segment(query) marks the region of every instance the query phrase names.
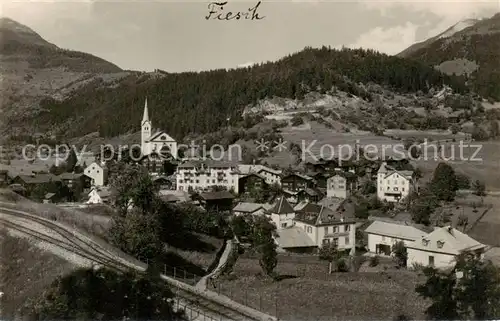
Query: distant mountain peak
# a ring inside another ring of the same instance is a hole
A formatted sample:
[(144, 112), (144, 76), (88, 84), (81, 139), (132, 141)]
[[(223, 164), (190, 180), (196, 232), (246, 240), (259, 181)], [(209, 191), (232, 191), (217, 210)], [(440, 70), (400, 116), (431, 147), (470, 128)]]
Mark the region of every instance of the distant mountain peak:
[(27, 26), (7, 17), (2, 17), (0, 20), (0, 38), (3, 45), (15, 43), (26, 45), (31, 45), (42, 46), (56, 48), (58, 47), (50, 43), (45, 40), (37, 33), (32, 29)]
[(453, 36), (454, 34), (474, 25), (481, 20), (475, 19), (463, 19), (443, 32), (436, 37), (439, 38), (445, 38)]

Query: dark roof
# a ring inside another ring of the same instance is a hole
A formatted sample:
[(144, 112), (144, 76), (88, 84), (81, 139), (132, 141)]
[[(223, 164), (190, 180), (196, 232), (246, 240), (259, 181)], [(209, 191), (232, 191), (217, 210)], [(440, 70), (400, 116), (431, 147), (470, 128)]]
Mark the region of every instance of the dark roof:
[(222, 161), (208, 159), (206, 160), (190, 160), (182, 164), (178, 165), (178, 168), (199, 168), (203, 167), (208, 168), (219, 168), (236, 167), (237, 164), (232, 162)]
[(303, 222), (307, 224), (314, 225), (323, 225), (339, 223), (343, 222), (341, 215), (337, 213), (333, 210), (325, 206), (313, 203), (309, 203), (296, 212), (295, 220)]
[(260, 179), (265, 181), (266, 179), (263, 175), (253, 172), (250, 173), (240, 177), (239, 179), (245, 179), (251, 176), (255, 176), (259, 178)]
[(67, 173), (63, 173), (58, 176), (61, 180), (69, 180), (78, 179), (84, 174), (82, 173), (71, 173), (65, 172)]
[(56, 176), (52, 174), (37, 174), (32, 176), (28, 175), (19, 175), (19, 178), (27, 184), (37, 184), (48, 183), (52, 181), (60, 181), (60, 179)]
[(285, 175), (282, 179), (282, 180), (292, 176), (296, 176), (302, 179), (309, 181), (313, 180), (313, 178), (309, 176), (298, 173), (291, 173), (287, 175)]
[(160, 198), (162, 200), (165, 202), (170, 203), (174, 202), (178, 202), (181, 200), (176, 196), (171, 194), (167, 194), (165, 195), (161, 195)]
[(219, 191), (215, 192), (208, 192), (200, 193), (200, 197), (204, 200), (210, 200), (229, 199), (234, 199), (234, 195), (228, 191)]
[(281, 196), (277, 201), (273, 208), (268, 211), (274, 214), (286, 214), (293, 213), (295, 212), (293, 208), (289, 203), (284, 196)]

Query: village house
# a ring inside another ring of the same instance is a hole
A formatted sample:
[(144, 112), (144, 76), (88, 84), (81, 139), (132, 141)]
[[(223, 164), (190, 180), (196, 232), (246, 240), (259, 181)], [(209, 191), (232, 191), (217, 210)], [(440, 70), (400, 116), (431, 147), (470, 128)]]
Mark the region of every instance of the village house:
[(349, 198), (353, 191), (357, 190), (357, 177), (353, 173), (347, 172), (337, 172), (327, 180), (327, 197), (332, 198), (339, 198), (344, 199)]
[(239, 202), (232, 210), (234, 215), (236, 216), (245, 215), (243, 216), (254, 215), (263, 215), (272, 208), (272, 205), (268, 204), (255, 203), (245, 202)]
[(356, 221), (344, 219), (342, 215), (329, 208), (317, 204), (309, 203), (295, 213), (294, 226), (304, 231), (313, 242), (315, 247), (318, 248), (330, 244), (340, 250), (348, 251), (352, 254), (355, 248), (355, 239)]
[(84, 173), (63, 173), (58, 176), (62, 183), (66, 185), (69, 188), (74, 188), (76, 184), (80, 184), (80, 185), (83, 189), (88, 188), (91, 186), (91, 179), (83, 174)]
[(239, 194), (239, 172), (238, 172), (235, 164), (228, 162), (209, 160), (201, 160), (199, 161), (188, 161), (182, 164), (177, 167), (176, 184), (177, 190), (184, 191), (206, 191), (216, 186), (220, 186), (224, 187), (228, 190), (233, 190), (234, 193)]
[(314, 181), (311, 177), (297, 173), (292, 173), (285, 176), (281, 179), (281, 185), (283, 190), (291, 193), (298, 192), (305, 189), (309, 187), (314, 187)]
[(463, 253), (471, 253), (480, 258), (484, 258), (484, 253), (488, 247), (478, 242), (469, 236), (450, 226), (437, 228), (432, 232), (406, 245), (408, 257), (407, 262), (407, 266), (411, 267), (415, 265), (431, 266), (442, 269), (452, 268), (455, 265), (457, 256)]
[(377, 173), (377, 196), (379, 200), (390, 202), (398, 202), (405, 198), (413, 191), (418, 189), (416, 179), (413, 172), (404, 170), (400, 171), (388, 166), (386, 162), (383, 162)]
[(239, 177), (238, 185), (239, 185), (238, 189), (240, 197), (251, 197), (255, 193), (263, 193), (268, 188), (268, 184), (265, 177), (260, 174), (253, 172), (249, 173), (249, 174)]
[(295, 212), (293, 208), (284, 196), (280, 196), (277, 200), (275, 204), (271, 209), (267, 211), (267, 216), (271, 218), (271, 220), (277, 229), (287, 228), (288, 227), (293, 226), (293, 220), (295, 216)]
[(175, 188), (175, 178), (171, 177), (161, 176), (157, 176), (157, 177), (152, 178), (153, 182), (159, 190), (174, 190)]
[(94, 187), (89, 193), (88, 195), (89, 199), (88, 198), (87, 204), (104, 204), (109, 203), (111, 194), (108, 188), (104, 187)]
[(86, 168), (84, 170), (84, 175), (90, 178), (90, 182), (91, 186), (102, 187), (102, 186), (106, 186), (108, 182), (108, 170), (106, 166), (104, 164), (100, 165), (96, 162), (91, 164)]
[(215, 192), (208, 192), (200, 193), (198, 198), (201, 206), (208, 212), (217, 212), (232, 211), (233, 205), (234, 195), (228, 191), (217, 191)]
[(262, 165), (256, 165), (238, 164), (238, 170), (241, 175), (247, 175), (251, 173), (255, 173), (265, 178), (267, 184), (271, 185), (276, 184), (281, 185), (281, 179), (282, 171), (278, 170)]
[(37, 173), (39, 174), (25, 175), (19, 175), (15, 177), (12, 181), (13, 184), (19, 184), (23, 186), (28, 192), (32, 191), (36, 186), (44, 184), (58, 183), (61, 180), (56, 176), (49, 173)]
[(153, 153), (158, 153), (161, 151), (162, 155), (167, 152), (171, 155), (172, 158), (177, 159), (178, 156), (177, 143), (173, 138), (163, 131), (159, 131), (152, 135), (152, 123), (149, 117), (147, 98), (145, 102), (143, 114), (143, 118), (141, 122), (141, 149), (142, 155), (147, 156)]
[(403, 223), (399, 224), (395, 222), (391, 223), (376, 220), (364, 230), (368, 237), (368, 251), (377, 255), (392, 256), (392, 246), (399, 242), (403, 242), (405, 246), (419, 239), (427, 234), (427, 233), (412, 226), (407, 225)]

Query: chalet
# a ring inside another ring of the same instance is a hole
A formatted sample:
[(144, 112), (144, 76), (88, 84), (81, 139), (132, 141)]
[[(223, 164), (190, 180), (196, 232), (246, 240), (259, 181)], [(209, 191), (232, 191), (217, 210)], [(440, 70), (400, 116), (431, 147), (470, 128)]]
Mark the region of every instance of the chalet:
[(245, 202), (239, 202), (233, 209), (233, 214), (237, 216), (244, 215), (262, 215), (266, 213), (266, 211), (268, 211), (273, 207), (269, 204), (253, 203)]
[(484, 258), (484, 253), (488, 248), (487, 246), (478, 242), (467, 235), (450, 226), (437, 228), (432, 232), (406, 245), (408, 257), (407, 262), (407, 266), (420, 265), (427, 266), (431, 266), (442, 269), (447, 269), (455, 266), (457, 256), (464, 253), (470, 253), (475, 255), (480, 258)]
[(19, 184), (23, 186), (28, 191), (32, 189), (37, 185), (55, 183), (60, 182), (60, 179), (56, 176), (52, 174), (34, 174), (30, 175), (19, 175), (13, 179), (13, 183)]
[(266, 178), (260, 174), (254, 173), (256, 172), (252, 172), (248, 174), (240, 177), (238, 183), (239, 186), (238, 189), (240, 195), (250, 197), (254, 193), (260, 193), (264, 192), (268, 188), (268, 184)]
[(312, 177), (316, 183), (316, 186), (320, 188), (327, 188), (327, 180), (329, 176), (327, 173), (323, 172), (308, 172), (307, 176)]
[(241, 175), (247, 175), (251, 173), (255, 173), (265, 178), (267, 184), (271, 185), (276, 184), (281, 185), (281, 179), (282, 171), (275, 169), (262, 165), (256, 165), (238, 164), (238, 170)]
[(392, 246), (399, 242), (403, 242), (405, 246), (427, 235), (427, 233), (412, 226), (395, 222), (385, 222), (376, 220), (365, 229), (365, 233), (368, 237), (368, 251), (375, 254), (380, 255), (390, 256), (392, 252)]
[(293, 220), (295, 216), (295, 212), (293, 208), (287, 200), (285, 196), (280, 196), (277, 201), (273, 207), (267, 211), (267, 215), (270, 216), (271, 220), (275, 225), (279, 229), (285, 228), (293, 226)]
[(353, 252), (355, 248), (355, 236), (356, 222), (353, 220), (347, 220), (340, 214), (324, 206), (316, 204), (309, 203), (296, 213), (294, 220), (295, 226), (304, 230), (314, 243), (317, 248), (321, 247), (327, 244), (331, 244), (338, 249)]
[(298, 202), (304, 201), (316, 203), (320, 201), (324, 196), (319, 189), (311, 188), (306, 188), (302, 190), (300, 190), (297, 194), (297, 198)]
[(199, 196), (200, 203), (207, 212), (213, 212), (232, 211), (233, 205), (234, 195), (228, 191), (218, 191), (216, 192), (208, 192), (200, 193)]
[(108, 189), (104, 187), (94, 187), (88, 194), (89, 198), (87, 202), (87, 204), (104, 204), (109, 203), (111, 194), (109, 190), (110, 189)]
[(84, 175), (90, 178), (90, 184), (93, 186), (98, 186), (96, 187), (108, 185), (107, 184), (108, 180), (108, 171), (107, 167), (103, 163), (99, 164), (96, 162), (91, 164), (84, 169)]
[(91, 179), (83, 174), (84, 173), (63, 173), (58, 176), (58, 177), (61, 181), (64, 184), (70, 188), (72, 188), (77, 184), (81, 184), (80, 186), (83, 188), (89, 188)]
[(139, 162), (141, 164), (147, 169), (151, 176), (156, 177), (162, 175), (170, 175), (175, 172), (175, 168), (177, 163), (170, 154), (170, 151), (166, 145), (158, 152), (154, 151), (150, 154), (142, 157)]
[(301, 190), (303, 190), (309, 187), (314, 187), (314, 182), (313, 178), (308, 176), (297, 173), (292, 173), (285, 176), (281, 179), (281, 183), (283, 190), (285, 190), (289, 192), (297, 192)]
[(163, 202), (173, 204), (180, 203), (181, 201), (182, 200), (178, 197), (172, 194), (167, 194), (165, 195), (161, 195), (160, 198)]
[(159, 190), (174, 190), (175, 188), (175, 179), (170, 177), (162, 176), (157, 176), (152, 179), (154, 184), (156, 185)]

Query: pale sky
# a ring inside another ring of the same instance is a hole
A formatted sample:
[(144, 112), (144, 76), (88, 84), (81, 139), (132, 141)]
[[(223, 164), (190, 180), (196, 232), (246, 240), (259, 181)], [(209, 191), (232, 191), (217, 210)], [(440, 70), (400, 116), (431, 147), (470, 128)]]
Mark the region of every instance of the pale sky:
[[(170, 72), (195, 71), (219, 68), (231, 68), (248, 63), (275, 60), (302, 49), (306, 46), (357, 47), (372, 48), (388, 54), (396, 54), (416, 42), (424, 40), (441, 32), (462, 19), (488, 17), (500, 11), (500, 0), (466, 2), (462, 1), (406, 1), (392, 2), (373, 0), (347, 1), (296, 1), (292, 0), (274, 1), (263, 1), (257, 11), (264, 19), (258, 21), (244, 20), (223, 21), (207, 20), (209, 1), (144, 1), (20, 1), (0, 0), (0, 14), (13, 19), (30, 27), (47, 40), (62, 48), (88, 52), (114, 63), (124, 69), (151, 71), (157, 68)], [(256, 5), (257, 1), (229, 0), (223, 11), (245, 11)]]

